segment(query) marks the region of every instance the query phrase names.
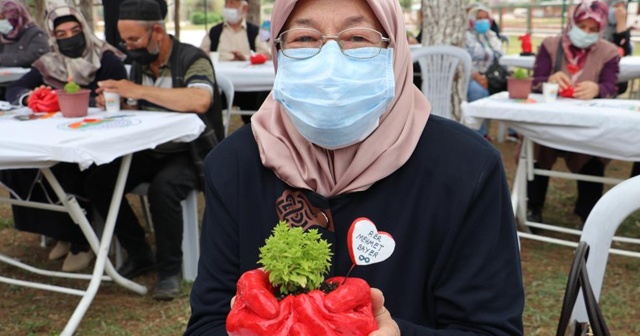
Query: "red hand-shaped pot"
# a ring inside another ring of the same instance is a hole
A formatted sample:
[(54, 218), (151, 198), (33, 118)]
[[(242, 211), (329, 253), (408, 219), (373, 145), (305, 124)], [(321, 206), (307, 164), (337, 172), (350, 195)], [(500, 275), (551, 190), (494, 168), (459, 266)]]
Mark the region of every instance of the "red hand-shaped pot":
[(378, 328), (372, 313), (370, 293), (370, 288), (364, 280), (356, 278), (349, 278), (342, 284), (344, 277), (331, 278), (325, 282), (338, 284), (336, 289), (328, 294), (316, 289), (307, 294), (290, 295), (278, 302), (273, 293), (273, 289), (268, 280), (268, 276), (261, 270), (252, 270), (243, 274), (238, 282), (236, 300), (227, 318), (226, 325), (227, 331), (231, 336), (283, 335), (310, 335), (367, 335)]
[(48, 88), (42, 87), (34, 90), (29, 97), (28, 103), (28, 107), (34, 112), (56, 112), (60, 110), (57, 93)]

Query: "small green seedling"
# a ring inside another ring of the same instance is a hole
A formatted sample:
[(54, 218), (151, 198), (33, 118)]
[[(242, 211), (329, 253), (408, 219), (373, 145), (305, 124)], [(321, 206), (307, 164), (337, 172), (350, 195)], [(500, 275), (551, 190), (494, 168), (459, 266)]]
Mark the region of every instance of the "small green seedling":
[(528, 74), (526, 70), (521, 68), (519, 68), (514, 72), (513, 77), (516, 79), (524, 79), (528, 78)]

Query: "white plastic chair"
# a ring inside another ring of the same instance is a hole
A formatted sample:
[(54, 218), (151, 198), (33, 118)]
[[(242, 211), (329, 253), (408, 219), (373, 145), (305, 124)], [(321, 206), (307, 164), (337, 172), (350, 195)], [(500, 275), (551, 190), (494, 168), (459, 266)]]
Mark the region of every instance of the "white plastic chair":
[(466, 101), (468, 82), (471, 76), (471, 58), (468, 52), (464, 49), (459, 47), (447, 45), (437, 45), (411, 49), (413, 63), (417, 61), (420, 66), (422, 75), (422, 91), (430, 102), (432, 107), (431, 113), (451, 119), (454, 119), (452, 113), (452, 103), (453, 81), (459, 65), (462, 65), (463, 71), (460, 78), (463, 90), (462, 95), (464, 101)]
[[(590, 281), (595, 296), (598, 300), (600, 295), (608, 257), (613, 237), (620, 224), (631, 214), (640, 209), (640, 176), (636, 176), (615, 186), (602, 196), (590, 213), (585, 223), (580, 240), (588, 243), (590, 247), (589, 255), (586, 265)], [(580, 294), (578, 298), (570, 320), (570, 325), (574, 325), (573, 321), (588, 322), (584, 301)], [(635, 252), (615, 250), (624, 255), (636, 257), (640, 257), (640, 252)]]
[(234, 88), (233, 84), (230, 79), (220, 74), (216, 74), (216, 81), (219, 88), (221, 92), (226, 96), (227, 106), (225, 110), (223, 110), (223, 122), (225, 130), (225, 137), (229, 135), (228, 131), (230, 124), (230, 119), (232, 111), (232, 107), (234, 96)]
[[(200, 252), (198, 218), (198, 190), (192, 190), (189, 194), (186, 199), (181, 202), (183, 217), (183, 235), (182, 246), (183, 258), (182, 267), (183, 279), (189, 281), (194, 281), (197, 275), (197, 265)], [(149, 186), (149, 183), (141, 183), (130, 192), (139, 196), (147, 227), (152, 230), (153, 226), (146, 198)], [(118, 267), (123, 263), (122, 250), (118, 242), (116, 245), (116, 267)]]

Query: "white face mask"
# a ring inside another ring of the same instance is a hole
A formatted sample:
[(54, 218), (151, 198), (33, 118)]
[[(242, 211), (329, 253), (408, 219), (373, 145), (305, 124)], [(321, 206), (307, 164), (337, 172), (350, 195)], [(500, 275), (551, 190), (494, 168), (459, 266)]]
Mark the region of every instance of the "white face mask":
[[(305, 139), (325, 149), (343, 148), (364, 140), (378, 127), (380, 118), (391, 102), (395, 93), (395, 80), (393, 72), (393, 48), (381, 49), (379, 56), (365, 59), (353, 59), (344, 55), (335, 41), (329, 40), (317, 55), (304, 60), (294, 59), (284, 56), (280, 50), (278, 54), (278, 66), (273, 91), (274, 99), (282, 105), (296, 128)], [(303, 55), (309, 51), (298, 49), (290, 52), (299, 52)]]
[(225, 8), (227, 7), (223, 8), (222, 15), (224, 19), (226, 22), (234, 24), (238, 22), (243, 18), (240, 14), (240, 10), (236, 8)]
[(8, 20), (4, 19), (3, 19), (1, 20), (0, 21), (0, 34), (5, 34), (5, 35), (12, 31), (14, 28)]
[(568, 36), (572, 44), (576, 47), (583, 49), (588, 47), (594, 44), (598, 41), (599, 37), (599, 33), (587, 33), (577, 26), (573, 26), (568, 33)]

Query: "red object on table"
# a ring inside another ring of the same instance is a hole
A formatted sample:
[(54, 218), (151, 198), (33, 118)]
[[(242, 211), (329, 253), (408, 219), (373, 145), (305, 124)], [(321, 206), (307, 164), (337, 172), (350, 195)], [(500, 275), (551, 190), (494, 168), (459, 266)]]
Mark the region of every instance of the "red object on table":
[(268, 59), (266, 55), (257, 53), (251, 56), (250, 55), (250, 60), (251, 64), (261, 64), (265, 63)]
[(562, 97), (569, 98), (573, 98), (574, 91), (574, 87), (573, 86), (569, 86), (564, 89), (559, 90), (559, 95)]
[(56, 112), (60, 110), (57, 94), (49, 88), (41, 87), (34, 90), (29, 97), (28, 102), (28, 106), (34, 113), (39, 112)]
[(531, 36), (528, 32), (527, 34), (517, 37), (521, 42), (521, 47), (523, 56), (524, 55), (531, 55), (532, 53), (532, 49)]
[(252, 270), (244, 273), (238, 281), (237, 292), (234, 304), (226, 320), (226, 329), (230, 336), (248, 336), (267, 335), (272, 336), (303, 335), (367, 335), (378, 328), (372, 313), (370, 288), (366, 281), (356, 278), (333, 277), (325, 282), (339, 285), (335, 290), (327, 294), (319, 290), (314, 290), (306, 294), (288, 295), (279, 302), (273, 294), (273, 289), (268, 279), (268, 275), (261, 270)]

